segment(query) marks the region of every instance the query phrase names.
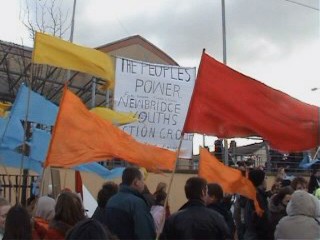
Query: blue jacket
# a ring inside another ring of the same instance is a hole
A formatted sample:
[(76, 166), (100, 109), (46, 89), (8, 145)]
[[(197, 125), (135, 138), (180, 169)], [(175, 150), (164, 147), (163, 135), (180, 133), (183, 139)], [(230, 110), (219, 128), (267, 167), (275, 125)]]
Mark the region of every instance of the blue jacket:
[(118, 193), (111, 197), (108, 202), (105, 209), (105, 223), (113, 234), (117, 235), (118, 239), (155, 239), (155, 228), (153, 219), (148, 206), (142, 195), (136, 190), (126, 185), (120, 185), (120, 189)]

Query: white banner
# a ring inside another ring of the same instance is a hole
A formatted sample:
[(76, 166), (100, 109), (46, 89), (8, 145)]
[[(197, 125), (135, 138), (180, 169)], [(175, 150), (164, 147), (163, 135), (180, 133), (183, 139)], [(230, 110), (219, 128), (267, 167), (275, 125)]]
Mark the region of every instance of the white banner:
[[(139, 118), (138, 122), (133, 123), (122, 126), (123, 130), (135, 137), (138, 141), (174, 150), (178, 148), (182, 130), (187, 113), (195, 81), (196, 68), (185, 68), (177, 66), (163, 65), (144, 62), (123, 58), (116, 58), (116, 81), (114, 95), (114, 108), (116, 111), (131, 112), (136, 113)], [(182, 153), (179, 157), (186, 158), (192, 158), (192, 144), (193, 134), (185, 134), (181, 149)]]

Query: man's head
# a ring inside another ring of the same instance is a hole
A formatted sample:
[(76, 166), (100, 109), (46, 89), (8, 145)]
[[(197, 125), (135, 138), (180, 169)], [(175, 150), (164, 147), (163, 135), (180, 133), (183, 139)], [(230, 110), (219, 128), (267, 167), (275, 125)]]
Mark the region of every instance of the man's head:
[(118, 192), (118, 185), (115, 183), (111, 181), (104, 183), (102, 187), (98, 193), (97, 198), (97, 203), (100, 208), (105, 208), (105, 206), (109, 199)]
[(0, 232), (3, 232), (5, 227), (5, 222), (7, 215), (8, 212), (11, 207), (10, 203), (5, 199), (4, 198), (0, 198)]
[(312, 171), (312, 176), (313, 174), (316, 178), (320, 178), (320, 169), (318, 165), (315, 165), (317, 166), (313, 168)]
[(186, 197), (188, 200), (199, 199), (206, 201), (208, 188), (207, 187), (207, 181), (204, 179), (200, 177), (192, 177), (188, 179), (185, 185), (185, 191)]
[(263, 170), (257, 169), (253, 169), (255, 170), (251, 170), (248, 175), (249, 180), (251, 181), (256, 188), (265, 188), (266, 186), (265, 176), (265, 172)]
[(208, 193), (207, 204), (216, 203), (218, 203), (222, 201), (223, 199), (223, 191), (222, 187), (218, 184), (214, 183), (209, 183), (208, 186)]
[(129, 186), (135, 189), (141, 193), (144, 189), (144, 183), (143, 176), (141, 172), (138, 168), (134, 167), (128, 167), (123, 171), (122, 178), (122, 184)]

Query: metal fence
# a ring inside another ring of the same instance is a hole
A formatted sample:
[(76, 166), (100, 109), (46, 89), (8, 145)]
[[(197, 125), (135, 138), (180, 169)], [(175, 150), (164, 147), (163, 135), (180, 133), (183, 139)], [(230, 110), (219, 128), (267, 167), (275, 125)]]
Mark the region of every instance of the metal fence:
[[(23, 176), (19, 175), (5, 174), (0, 174), (0, 187), (1, 185), (0, 192), (1, 190), (0, 195), (12, 203), (20, 202), (24, 205), (26, 205), (27, 201), (27, 200), (32, 194), (32, 183), (36, 181), (38, 177), (39, 176), (33, 175), (29, 175), (24, 172)], [(19, 191), (20, 191), (21, 200), (17, 199)]]

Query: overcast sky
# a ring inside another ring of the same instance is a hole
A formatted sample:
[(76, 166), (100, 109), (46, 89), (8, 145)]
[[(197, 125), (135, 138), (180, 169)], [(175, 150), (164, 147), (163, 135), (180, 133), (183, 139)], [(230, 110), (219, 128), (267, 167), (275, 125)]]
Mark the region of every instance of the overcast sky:
[[(311, 92), (311, 88), (320, 87), (320, 29), (319, 0), (294, 0), (295, 3), (285, 0), (225, 0), (226, 12), (227, 64), (233, 68), (270, 86), (308, 103), (320, 106), (320, 90)], [(203, 47), (212, 56), (218, 60), (222, 61), (221, 0), (120, 0), (116, 1), (106, 0), (77, 0), (75, 23), (74, 42), (89, 47), (95, 47), (130, 36), (138, 34), (150, 41), (178, 62), (181, 66), (190, 67), (198, 67)], [(0, 40), (8, 41), (29, 46), (33, 45), (26, 30), (21, 23), (25, 9), (25, 0), (0, 0)], [(71, 17), (73, 0), (56, 0), (61, 5), (61, 9)], [(31, 9), (30, 13), (35, 15), (35, 9)]]

